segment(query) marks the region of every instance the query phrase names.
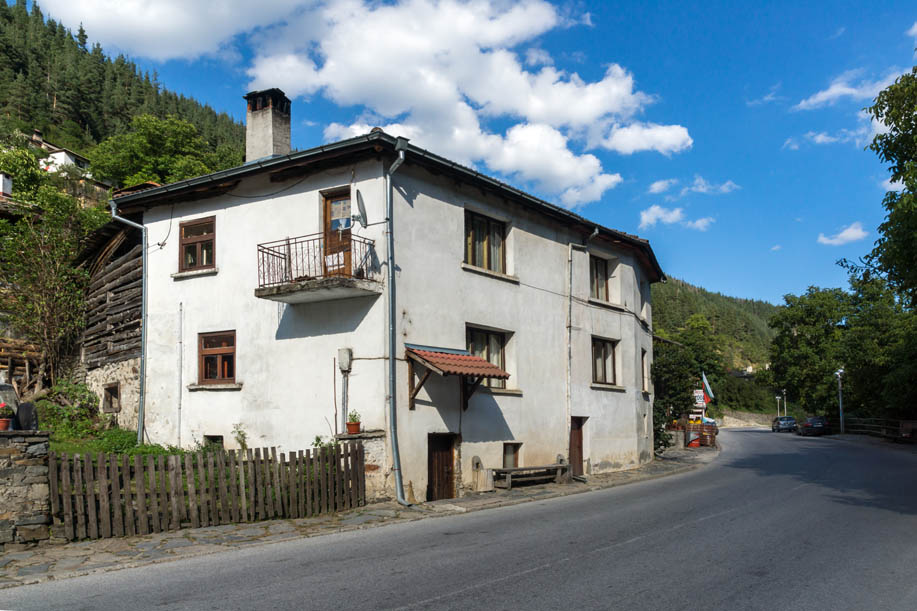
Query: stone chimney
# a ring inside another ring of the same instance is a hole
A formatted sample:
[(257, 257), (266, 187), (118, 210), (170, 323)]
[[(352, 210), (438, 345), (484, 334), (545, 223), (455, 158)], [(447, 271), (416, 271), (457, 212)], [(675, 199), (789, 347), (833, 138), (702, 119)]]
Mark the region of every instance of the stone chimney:
[(243, 97), (247, 102), (246, 127), (246, 162), (277, 155), (285, 155), (291, 152), (291, 134), (290, 101), (281, 89), (274, 88), (266, 90), (250, 92)]

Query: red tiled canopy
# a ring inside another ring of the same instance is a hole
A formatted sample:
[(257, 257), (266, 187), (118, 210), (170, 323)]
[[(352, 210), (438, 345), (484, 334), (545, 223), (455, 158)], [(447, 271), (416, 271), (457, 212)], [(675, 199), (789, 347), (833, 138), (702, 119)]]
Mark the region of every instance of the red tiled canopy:
[(442, 375), (454, 375), (489, 378), (508, 379), (510, 374), (479, 356), (475, 356), (465, 351), (429, 348), (422, 349), (418, 347), (407, 347), (407, 355), (417, 361)]

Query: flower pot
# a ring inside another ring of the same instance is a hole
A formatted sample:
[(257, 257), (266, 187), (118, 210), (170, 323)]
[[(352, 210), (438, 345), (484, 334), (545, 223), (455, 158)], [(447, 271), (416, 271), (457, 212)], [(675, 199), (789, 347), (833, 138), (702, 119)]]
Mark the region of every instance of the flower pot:
[(3, 431), (10, 430), (12, 422), (12, 419), (4, 418), (0, 418), (0, 431)]
[(347, 422), (346, 425), (348, 434), (356, 434), (360, 432), (361, 422)]

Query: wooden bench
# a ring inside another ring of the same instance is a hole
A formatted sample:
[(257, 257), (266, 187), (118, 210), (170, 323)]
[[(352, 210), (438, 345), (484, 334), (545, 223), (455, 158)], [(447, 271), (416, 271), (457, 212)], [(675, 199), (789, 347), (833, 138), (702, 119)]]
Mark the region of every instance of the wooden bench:
[(511, 489), (513, 483), (529, 481), (549, 481), (553, 480), (556, 483), (561, 483), (566, 480), (569, 470), (569, 464), (558, 463), (556, 464), (539, 466), (504, 468), (496, 468), (492, 469), (494, 477), (494, 487)]

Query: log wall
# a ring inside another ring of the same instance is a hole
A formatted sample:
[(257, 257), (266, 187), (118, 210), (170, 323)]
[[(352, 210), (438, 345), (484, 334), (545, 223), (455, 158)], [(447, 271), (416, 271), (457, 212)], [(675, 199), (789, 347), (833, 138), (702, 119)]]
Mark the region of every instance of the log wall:
[(125, 254), (115, 259), (100, 269), (91, 280), (89, 288), (87, 322), (83, 340), (83, 359), (88, 370), (112, 363), (139, 357), (141, 349), (142, 263), (142, 247), (138, 245)]

